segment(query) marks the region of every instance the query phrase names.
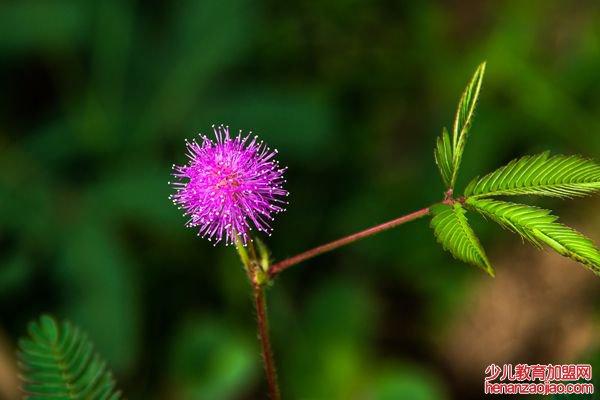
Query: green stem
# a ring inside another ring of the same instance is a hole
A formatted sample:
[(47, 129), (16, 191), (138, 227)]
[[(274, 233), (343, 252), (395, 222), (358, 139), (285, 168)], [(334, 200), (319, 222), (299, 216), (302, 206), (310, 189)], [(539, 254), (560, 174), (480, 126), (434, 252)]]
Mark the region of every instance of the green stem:
[(405, 223), (417, 219), (430, 213), (430, 206), (417, 211), (387, 222), (364, 230), (323, 245), (317, 247), (287, 259), (275, 264), (270, 268), (269, 273), (270, 277), (273, 278), (282, 271), (294, 265), (324, 253), (376, 234), (383, 231), (388, 230)]

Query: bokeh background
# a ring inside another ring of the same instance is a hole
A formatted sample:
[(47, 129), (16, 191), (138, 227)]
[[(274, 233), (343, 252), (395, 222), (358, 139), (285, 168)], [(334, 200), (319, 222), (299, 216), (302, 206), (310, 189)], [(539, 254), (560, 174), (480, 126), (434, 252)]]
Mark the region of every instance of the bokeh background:
[[(0, 9), (0, 399), (19, 399), (14, 357), (17, 339), (26, 332), (26, 323), (45, 311), (83, 326), (112, 367), (129, 399), (264, 399), (266, 394), (248, 284), (234, 250), (199, 240), (167, 198), (171, 163), (184, 163), (184, 141), (220, 122), (257, 133), (280, 152), (291, 192), (289, 210), (278, 217), (269, 245), (276, 261), (335, 238), (421, 208), (441, 199), (443, 188), (432, 158), (435, 138), (452, 120), (460, 94), (479, 61), (488, 60), (481, 100), (463, 162), (460, 185), (520, 155), (548, 149), (562, 153), (579, 153), (600, 160), (600, 4), (596, 1), (433, 1), (303, 0), (288, 3), (272, 0), (137, 1), (129, 0), (3, 0)], [(473, 215), (473, 223), (499, 275), (493, 280), (478, 270), (455, 261), (437, 245), (425, 219), (294, 267), (281, 275), (268, 293), (274, 345), (284, 399), (482, 399), (484, 369), (487, 364), (593, 362), (599, 359), (600, 280), (575, 263), (521, 244), (520, 239)], [(600, 243), (600, 199), (592, 198), (573, 201), (529, 200), (556, 209), (563, 219)]]

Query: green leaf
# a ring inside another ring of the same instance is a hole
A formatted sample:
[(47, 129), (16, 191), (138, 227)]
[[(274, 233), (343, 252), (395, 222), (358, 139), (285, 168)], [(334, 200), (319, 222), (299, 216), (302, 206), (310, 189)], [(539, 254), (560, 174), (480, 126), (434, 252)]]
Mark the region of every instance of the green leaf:
[(549, 158), (549, 151), (533, 156), (526, 156), (513, 161), (480, 179), (476, 178), (470, 182), (465, 191), (465, 196), (476, 197), (482, 197), (502, 195), (539, 195), (566, 198), (588, 195), (600, 189), (600, 166), (593, 161), (577, 156), (571, 156), (557, 155)]
[(438, 138), (435, 153), (435, 159), (443, 179), (448, 188), (452, 189), (454, 186), (462, 158), (463, 153), (477, 103), (485, 70), (486, 64), (484, 61), (477, 68), (471, 80), (463, 93), (459, 102), (453, 128), (451, 141), (446, 129), (443, 130), (442, 136)]
[(550, 211), (531, 206), (489, 199), (480, 199), (468, 198), (467, 204), (486, 217), (495, 221), (504, 227), (517, 233), (538, 247), (545, 243), (561, 255), (572, 259), (582, 264), (596, 274), (600, 275), (600, 251), (592, 241), (573, 229), (556, 222), (558, 217), (552, 215)]
[(437, 138), (437, 144), (434, 153), (435, 160), (443, 180), (446, 187), (450, 187), (453, 173), (453, 153), (452, 146), (448, 132), (446, 128), (443, 128), (442, 136)]
[(431, 226), (439, 243), (456, 258), (463, 261), (479, 267), (494, 277), (494, 271), (488, 260), (484, 250), (472, 229), (468, 223), (466, 216), (466, 210), (462, 207), (460, 203), (456, 203), (452, 206), (444, 204), (436, 205), (431, 208), (432, 217)]
[(483, 77), (485, 71), (486, 63), (482, 62), (477, 68), (472, 79), (463, 94), (460, 100), (454, 124), (452, 141), (454, 157), (454, 164), (453, 173), (450, 186), (454, 186), (456, 178), (461, 161), (467, 138), (472, 122), (479, 95)]
[(59, 323), (49, 316), (41, 316), (39, 321), (32, 322), (29, 326), (30, 337), (21, 339), (19, 343), (19, 356), (24, 384), (23, 389), (26, 393), (26, 399), (47, 400), (117, 400), (121, 398), (121, 393), (115, 389), (115, 383), (103, 360), (94, 352), (93, 347), (85, 335), (77, 328), (67, 322)]

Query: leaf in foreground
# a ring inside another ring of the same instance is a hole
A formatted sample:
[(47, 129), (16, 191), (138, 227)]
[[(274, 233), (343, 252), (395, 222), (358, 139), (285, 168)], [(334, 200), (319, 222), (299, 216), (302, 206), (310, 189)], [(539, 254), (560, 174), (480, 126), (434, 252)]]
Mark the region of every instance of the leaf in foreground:
[(527, 156), (517, 159), (479, 179), (477, 178), (470, 182), (465, 191), (465, 195), (471, 197), (482, 197), (504, 195), (538, 195), (564, 198), (568, 198), (587, 195), (600, 190), (600, 166), (593, 161), (579, 156), (571, 156), (557, 155), (549, 158), (549, 151), (533, 156)]
[(466, 210), (458, 202), (452, 206), (444, 204), (439, 204), (432, 207), (431, 212), (433, 216), (431, 224), (438, 242), (457, 259), (474, 265), (482, 269), (492, 276), (494, 276), (494, 271), (488, 260), (484, 250), (469, 224), (465, 214)]
[(473, 208), (484, 216), (495, 221), (505, 228), (517, 233), (538, 247), (545, 243), (561, 255), (572, 259), (582, 264), (596, 274), (600, 276), (600, 251), (591, 240), (575, 230), (557, 222), (558, 217), (552, 215), (550, 211), (531, 206), (489, 199), (475, 199), (471, 198), (467, 200), (467, 205)]
[(448, 132), (446, 128), (444, 128), (441, 136), (437, 138), (436, 148), (434, 152), (434, 158), (446, 187), (451, 187), (451, 183), (453, 171), (453, 153), (452, 146)]
[(452, 189), (456, 181), (457, 176), (466, 142), (472, 123), (481, 87), (486, 64), (484, 61), (477, 68), (471, 80), (462, 95), (459, 102), (455, 118), (451, 138), (446, 129), (443, 130), (441, 137), (438, 137), (436, 147), (434, 151), (435, 160), (447, 188)]
[(472, 78), (460, 99), (454, 124), (452, 141), (453, 145), (454, 161), (453, 176), (452, 174), (451, 185), (454, 185), (466, 143), (467, 138), (471, 127), (485, 71), (486, 63), (482, 62), (477, 68)]

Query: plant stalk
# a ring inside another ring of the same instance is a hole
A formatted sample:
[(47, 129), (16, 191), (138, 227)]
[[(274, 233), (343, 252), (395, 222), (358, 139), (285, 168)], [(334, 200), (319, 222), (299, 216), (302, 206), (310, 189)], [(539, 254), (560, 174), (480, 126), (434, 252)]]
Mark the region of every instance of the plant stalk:
[(266, 307), (265, 290), (263, 286), (255, 284), (254, 287), (254, 293), (256, 309), (258, 332), (261, 345), (267, 382), (269, 387), (270, 396), (271, 400), (280, 400), (280, 395), (277, 378), (276, 368), (274, 362), (269, 333), (269, 327)]
[(364, 230), (317, 247), (274, 264), (269, 270), (270, 278), (273, 278), (282, 271), (294, 265), (324, 253), (338, 248), (362, 239), (393, 228), (426, 215), (430, 213), (430, 206), (417, 211), (387, 222)]

